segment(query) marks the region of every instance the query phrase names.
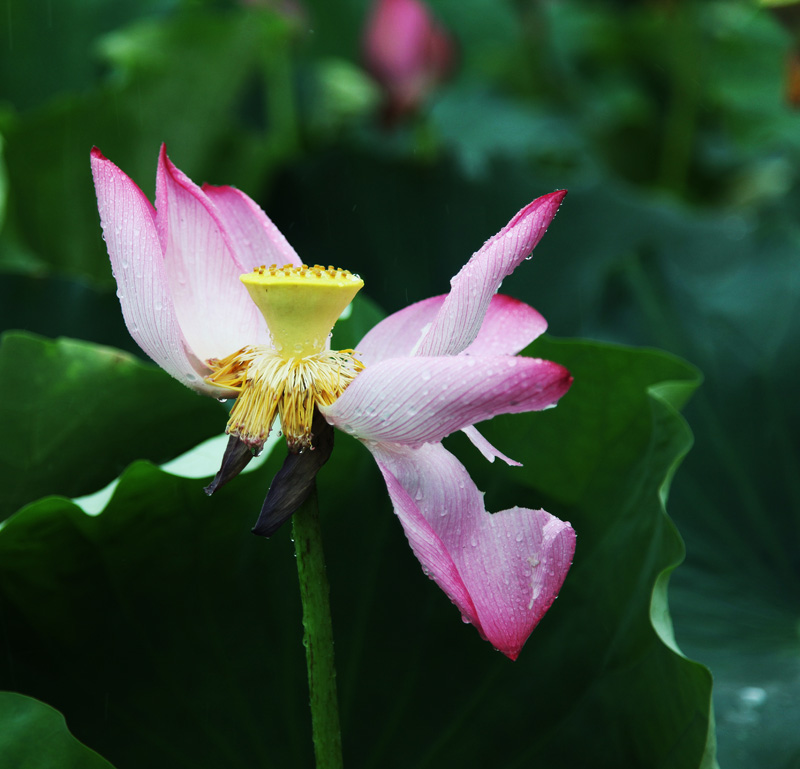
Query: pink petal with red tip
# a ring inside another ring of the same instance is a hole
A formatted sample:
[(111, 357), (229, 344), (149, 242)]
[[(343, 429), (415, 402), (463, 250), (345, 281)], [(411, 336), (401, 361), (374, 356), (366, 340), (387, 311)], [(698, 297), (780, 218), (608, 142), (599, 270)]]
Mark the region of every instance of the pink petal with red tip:
[(395, 510), (411, 546), (423, 569), (453, 601), (465, 620), (475, 625), (482, 637), (511, 659), (515, 659), (531, 633), (556, 598), (572, 562), (576, 536), (570, 525), (541, 510), (514, 508), (490, 515), (484, 508), (483, 497), (462, 465), (440, 445), (426, 445), (417, 449), (381, 444), (368, 444), (384, 476)]
[(246, 272), (262, 265), (269, 266), (273, 264), (280, 266), (288, 264), (300, 266), (301, 260), (287, 240), (259, 206), (243, 192), (230, 186), (215, 186), (204, 184), (201, 189), (214, 203), (230, 240), (236, 251), (237, 260)]
[(328, 422), (362, 440), (400, 443), (410, 445), (441, 441), (446, 435), (499, 414), (540, 410), (553, 405), (570, 387), (572, 378), (566, 369), (553, 362), (522, 357), (498, 356), (492, 357), (447, 356), (432, 358), (417, 357), (390, 359), (366, 368), (331, 406), (320, 409)]
[(169, 160), (163, 145), (158, 164), (156, 197), (157, 220), (164, 256), (167, 277), (177, 316), (183, 333), (194, 352), (203, 360), (224, 357), (247, 345), (266, 339), (265, 322), (239, 278), (246, 271), (236, 257), (234, 248), (227, 236), (219, 213), (210, 198)]
[(483, 246), (451, 281), (451, 290), (438, 315), (422, 341), (418, 351), (419, 355), (454, 355), (467, 348), (477, 337), (492, 298), (498, 290), (502, 282), (531, 252), (543, 235), (556, 213), (567, 191), (558, 191), (539, 198), (520, 211), (503, 229)]
[(95, 147), (91, 153), (91, 164), (102, 228), (118, 290), (118, 294), (125, 322), (132, 337), (147, 355), (172, 376), (193, 389), (217, 397), (227, 397), (229, 390), (208, 385), (201, 377), (210, 372), (198, 359), (186, 342), (181, 330), (170, 293), (152, 205), (136, 184)]

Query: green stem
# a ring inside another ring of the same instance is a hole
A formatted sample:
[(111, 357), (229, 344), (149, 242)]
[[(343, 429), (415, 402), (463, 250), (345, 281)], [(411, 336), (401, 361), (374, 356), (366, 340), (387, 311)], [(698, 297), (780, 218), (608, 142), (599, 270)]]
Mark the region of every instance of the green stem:
[(304, 636), (303, 641), (306, 652), (313, 739), (317, 769), (343, 769), (331, 617), (329, 599), (329, 587), (326, 573), (316, 490), (293, 515), (293, 530), (303, 615)]

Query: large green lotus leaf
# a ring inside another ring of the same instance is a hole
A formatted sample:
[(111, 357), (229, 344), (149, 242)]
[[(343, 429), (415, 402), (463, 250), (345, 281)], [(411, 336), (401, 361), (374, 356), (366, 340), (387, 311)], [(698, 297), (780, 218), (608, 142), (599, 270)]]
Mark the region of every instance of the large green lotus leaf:
[[(3, 556), (8, 612), (3, 614), (13, 636), (7, 684), (49, 702), (65, 713), (71, 731), (119, 766), (269, 766), (269, 756), (291, 756), (283, 765), (301, 765), (307, 756), (303, 686), (304, 672), (290, 543), (284, 537), (268, 543), (249, 534), (267, 484), (259, 473), (239, 477), (234, 495), (204, 496), (202, 481), (178, 479), (141, 461), (128, 468), (104, 514), (92, 519), (66, 499), (52, 497), (33, 504), (9, 520), (1, 533), (11, 548)], [(53, 569), (41, 570), (41, 561), (54, 545), (66, 548)], [(25, 577), (23, 562), (29, 558), (40, 564)], [(34, 583), (42, 604), (37, 607), (29, 602)]]
[[(252, 191), (272, 161), (292, 151), (294, 124), (286, 68), (288, 25), (270, 11), (257, 11), (223, 14), (201, 11), (139, 22), (105, 37), (99, 45), (112, 73), (103, 85), (51, 101), (36, 111), (8, 118), (6, 156), (12, 199), (0, 264), (30, 271), (48, 269), (111, 286), (112, 277), (100, 232), (88, 153), (94, 144), (131, 176), (152, 200), (159, 144), (166, 142), (176, 164), (197, 181), (236, 184)], [(271, 120), (266, 128), (262, 115), (265, 100), (268, 104)], [(261, 77), (271, 78), (269, 89), (260, 90)]]
[[(579, 538), (571, 579), (575, 594), (565, 587), (558, 611), (575, 595), (579, 608), (566, 611), (571, 628), (561, 627), (542, 654), (546, 658), (567, 653), (576, 663), (563, 686), (573, 692), (573, 710), (548, 733), (544, 765), (580, 766), (586, 750), (583, 740), (599, 748), (591, 764), (612, 766), (624, 754), (626, 765), (673, 766), (713, 766), (713, 725), (710, 718), (711, 677), (708, 670), (678, 653), (669, 619), (666, 588), (670, 571), (683, 559), (683, 543), (663, 508), (672, 474), (691, 443), (691, 433), (676, 413), (697, 385), (697, 373), (681, 361), (663, 354), (597, 345), (596, 355), (587, 355), (587, 344), (540, 339), (528, 353), (558, 361), (569, 368), (576, 381), (557, 409), (540, 414), (496, 418), (484, 432), (503, 451), (508, 447), (507, 433), (521, 425), (529, 439), (510, 452), (525, 468), (475, 466), (472, 473), (484, 480), (490, 509), (509, 506), (523, 498), (531, 506), (541, 506), (573, 523)], [(645, 695), (669, 687), (681, 695), (670, 702)], [(586, 650), (581, 636), (590, 627), (597, 643), (593, 651)], [(597, 581), (597, 575), (610, 569), (617, 578)], [(580, 744), (568, 738), (577, 732), (583, 735)], [(547, 718), (547, 706), (543, 703), (538, 717)]]
[(80, 495), (95, 491), (114, 479), (126, 465), (139, 456), (163, 462), (224, 428), (225, 412), (211, 400), (199, 397), (151, 364), (144, 363), (118, 350), (69, 339), (49, 340), (21, 332), (7, 332), (0, 343), (0, 417), (4, 437), (0, 451), (0, 482), (4, 491), (0, 503), (0, 518), (5, 518), (23, 504), (48, 494)]
[(0, 722), (3, 726), (0, 736), (0, 753), (6, 766), (16, 769), (111, 769), (111, 765), (74, 738), (67, 729), (62, 715), (49, 706), (32, 698), (10, 692), (0, 692)]
[[(710, 674), (674, 649), (666, 603), (666, 578), (682, 556), (681, 542), (662, 507), (669, 480), (691, 437), (677, 410), (696, 382), (696, 372), (678, 360), (658, 353), (576, 342), (542, 342), (533, 352), (564, 362), (577, 375), (575, 388), (554, 411), (490, 422), (487, 432), (506, 452), (527, 461), (525, 469), (490, 466), (456, 438), (448, 443), (473, 466), (493, 511), (511, 504), (546, 507), (571, 521), (579, 534), (576, 558), (560, 597), (514, 664), (490, 648), (422, 574), (394, 517), (380, 474), (363, 445), (339, 433), (333, 457), (318, 476), (332, 596), (346, 762), (360, 767), (618, 766), (713, 767), (710, 713)], [(296, 579), (288, 529), (265, 541), (249, 534), (270, 479), (282, 460), (282, 448), (261, 469), (237, 479), (209, 499), (202, 492), (203, 481), (177, 478), (141, 461), (127, 469), (104, 513), (91, 518), (65, 498), (46, 498), (19, 511), (0, 531), (0, 602), (6, 627), (0, 683), (60, 708), (73, 734), (120, 768), (301, 766), (311, 760)]]
[[(676, 481), (670, 511), (686, 539), (690, 568), (676, 572), (673, 609), (678, 637), (687, 652), (710, 665), (715, 675), (721, 764), (726, 767), (790, 766), (800, 753), (797, 706), (800, 696), (798, 617), (800, 516), (798, 473), (800, 418), (795, 384), (800, 376), (800, 267), (796, 193), (764, 215), (702, 212), (637, 198), (633, 192), (604, 186), (581, 190), (566, 199), (585, 232), (556, 223), (547, 236), (564, 259), (531, 262), (533, 281), (514, 283), (511, 291), (542, 309), (554, 328), (655, 344), (684, 355), (702, 368), (707, 382), (686, 410), (696, 435), (696, 445)], [(579, 313), (559, 299), (571, 289), (579, 296)], [(585, 248), (586, 231), (595, 234), (590, 248)], [(610, 220), (619, 223), (614, 233), (603, 224)]]

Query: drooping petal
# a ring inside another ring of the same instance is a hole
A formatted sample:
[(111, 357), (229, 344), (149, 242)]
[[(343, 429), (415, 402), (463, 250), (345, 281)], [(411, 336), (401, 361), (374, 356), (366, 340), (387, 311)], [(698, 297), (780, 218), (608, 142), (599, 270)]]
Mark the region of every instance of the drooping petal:
[(514, 466), (521, 467), (521, 463), (508, 457), (497, 449), (473, 426), (467, 426), (461, 430), (466, 436), (488, 461), (493, 463), (496, 458), (500, 459), (510, 466)]
[(365, 369), (348, 387), (342, 396), (330, 406), (321, 409), (329, 423), (363, 440), (386, 441), (411, 445), (438, 441), (455, 431), (500, 414), (540, 410), (553, 405), (570, 387), (572, 378), (567, 370), (558, 364), (540, 359), (505, 356), (482, 357), (466, 356), (446, 356), (431, 358), (414, 357), (390, 359)]
[(423, 568), (460, 610), (464, 619), (474, 625), (485, 639), (511, 659), (516, 659), (527, 638), (557, 597), (572, 561), (575, 545), (575, 534), (571, 526), (544, 511), (516, 507), (492, 515), (485, 510), (482, 495), (462, 465), (440, 444), (426, 445), (416, 449), (388, 444), (368, 444), (384, 476), (395, 510), (413, 550)]
[(204, 488), (205, 493), (210, 496), (229, 482), (243, 471), (254, 457), (252, 447), (242, 441), (236, 435), (230, 435), (223, 456), (220, 468), (209, 485)]
[(266, 338), (265, 322), (239, 279), (240, 275), (247, 271), (238, 261), (215, 206), (211, 199), (167, 158), (163, 145), (158, 166), (156, 198), (157, 224), (164, 254), (166, 273), (181, 329), (194, 352), (203, 360), (224, 357), (247, 345)]
[(543, 235), (556, 213), (567, 191), (557, 191), (536, 199), (522, 210), (497, 234), (480, 249), (451, 281), (451, 290), (439, 313), (419, 346), (418, 355), (453, 355), (467, 348), (477, 337), (492, 297), (498, 290), (502, 282), (531, 252)]
[(539, 312), (525, 303), (506, 295), (496, 294), (491, 299), (484, 319), (476, 339), (461, 353), (471, 355), (516, 355), (547, 329), (547, 322)]
[(201, 378), (210, 372), (197, 358), (183, 336), (170, 293), (152, 205), (136, 184), (95, 147), (91, 153), (91, 164), (102, 228), (118, 289), (117, 293), (126, 325), (133, 338), (146, 354), (172, 376), (193, 389), (217, 397), (229, 395), (228, 389), (210, 386)]
[(388, 358), (407, 357), (413, 354), (421, 339), (424, 332), (434, 320), (447, 295), (441, 295), (426, 299), (408, 306), (389, 316), (374, 326), (357, 345), (356, 349), (366, 366), (370, 366)]
[(270, 266), (271, 264), (301, 266), (301, 260), (283, 235), (257, 204), (243, 192), (230, 186), (215, 186), (204, 184), (201, 189), (215, 204), (226, 231), (235, 250), (237, 259), (246, 272), (262, 265)]
[(314, 436), (314, 449), (297, 453), (289, 452), (281, 468), (275, 476), (270, 486), (260, 514), (252, 531), (255, 535), (270, 537), (293, 515), (316, 489), (315, 479), (318, 472), (331, 456), (334, 444), (334, 429), (315, 411), (312, 428)]

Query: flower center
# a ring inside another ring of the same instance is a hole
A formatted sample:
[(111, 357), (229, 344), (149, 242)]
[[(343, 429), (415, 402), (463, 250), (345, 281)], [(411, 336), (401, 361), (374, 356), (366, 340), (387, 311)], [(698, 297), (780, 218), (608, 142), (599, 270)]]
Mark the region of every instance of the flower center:
[(232, 410), (226, 430), (253, 448), (261, 449), (277, 414), (290, 451), (300, 451), (313, 445), (311, 426), (315, 406), (331, 406), (364, 367), (355, 357), (353, 350), (331, 351), (326, 349), (328, 337), (337, 319), (363, 285), (362, 279), (347, 271), (332, 268), (287, 265), (280, 268), (273, 265), (268, 268), (263, 266), (240, 277), (267, 322), (274, 346), (248, 346), (225, 358), (207, 361), (213, 372), (208, 378), (209, 382), (236, 390), (239, 394)]
[(348, 271), (317, 265), (313, 267), (287, 265), (279, 269), (274, 265), (268, 268), (262, 266), (240, 278), (263, 315), (271, 334), (275, 351), (285, 359), (295, 358), (321, 352), (325, 349), (328, 336), (338, 318), (364, 284), (362, 280)]

